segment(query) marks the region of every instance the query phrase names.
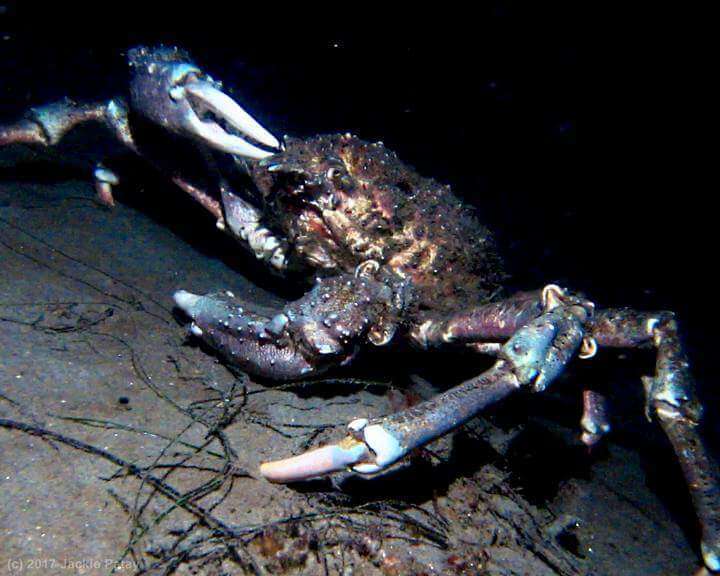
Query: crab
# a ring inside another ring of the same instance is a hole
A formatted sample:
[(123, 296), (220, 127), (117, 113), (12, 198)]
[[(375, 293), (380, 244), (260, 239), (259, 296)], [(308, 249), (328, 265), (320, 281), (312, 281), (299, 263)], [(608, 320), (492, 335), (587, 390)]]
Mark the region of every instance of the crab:
[[(311, 279), (310, 291), (269, 318), (244, 308), (231, 292), (197, 295), (182, 289), (174, 294), (175, 303), (191, 321), (189, 330), (228, 363), (252, 375), (273, 381), (303, 379), (351, 362), (365, 346), (387, 346), (402, 340), (427, 351), (443, 347), (467, 347), (496, 358), (490, 369), (429, 400), (382, 418), (359, 417), (348, 424), (348, 434), (338, 441), (304, 453), (261, 465), (260, 472), (268, 481), (289, 483), (345, 470), (372, 475), (390, 468), (410, 452), (462, 425), (485, 408), (518, 391), (542, 392), (560, 375), (571, 360), (592, 358), (599, 347), (628, 348), (655, 347), (657, 359), (654, 375), (643, 377), (647, 416), (656, 419), (668, 437), (683, 470), (702, 528), (701, 550), (708, 570), (720, 571), (720, 474), (699, 432), (702, 412), (673, 313), (597, 308), (589, 299), (553, 284), (534, 291), (502, 295), (503, 267), (490, 232), (448, 187), (419, 175), (380, 143), (368, 143), (350, 134), (278, 139), (255, 120), (181, 49), (140, 47), (129, 51), (130, 79), (129, 105), (119, 97), (103, 103), (79, 105), (69, 100), (31, 109), (23, 120), (0, 128), (0, 145), (19, 143), (53, 147), (75, 126), (90, 121), (104, 123), (117, 140), (161, 170), (214, 217), (218, 226), (282, 277)], [(582, 441), (592, 446), (610, 429), (602, 396), (585, 390)], [(93, 171), (100, 200), (111, 207), (117, 175), (100, 164)]]

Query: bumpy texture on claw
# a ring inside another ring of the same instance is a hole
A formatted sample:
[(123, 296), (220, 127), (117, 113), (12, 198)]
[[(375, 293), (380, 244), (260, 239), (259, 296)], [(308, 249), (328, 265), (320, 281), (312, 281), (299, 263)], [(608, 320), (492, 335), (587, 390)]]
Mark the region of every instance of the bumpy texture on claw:
[(228, 293), (199, 296), (181, 290), (175, 294), (175, 302), (193, 321), (193, 333), (197, 335), (229, 362), (254, 375), (277, 380), (299, 378), (318, 373), (332, 366), (348, 362), (355, 354), (359, 343), (370, 342), (380, 345), (387, 343), (394, 330), (397, 312), (393, 289), (386, 284), (372, 279), (346, 274), (322, 280), (306, 296), (290, 304), (272, 318), (264, 317), (246, 310)]
[(227, 361), (242, 368), (251, 373), (280, 380), (294, 378), (311, 373), (314, 367), (297, 348), (290, 343), (281, 347), (266, 333), (265, 328), (268, 318), (246, 311), (228, 293), (202, 296), (192, 294), (182, 290), (175, 293), (174, 297), (176, 304), (194, 321), (190, 329), (192, 334), (200, 338), (215, 350)]

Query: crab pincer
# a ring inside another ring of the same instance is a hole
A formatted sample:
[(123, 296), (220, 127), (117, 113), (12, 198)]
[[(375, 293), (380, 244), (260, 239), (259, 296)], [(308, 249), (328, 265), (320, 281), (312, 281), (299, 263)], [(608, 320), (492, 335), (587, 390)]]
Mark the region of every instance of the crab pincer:
[(131, 100), (133, 108), (150, 120), (180, 135), (194, 138), (215, 149), (235, 155), (255, 159), (268, 157), (281, 148), (280, 142), (228, 95), (222, 89), (222, 85), (195, 65), (185, 51), (175, 48), (154, 48), (139, 47), (130, 51), (128, 55), (133, 77), (131, 83)]

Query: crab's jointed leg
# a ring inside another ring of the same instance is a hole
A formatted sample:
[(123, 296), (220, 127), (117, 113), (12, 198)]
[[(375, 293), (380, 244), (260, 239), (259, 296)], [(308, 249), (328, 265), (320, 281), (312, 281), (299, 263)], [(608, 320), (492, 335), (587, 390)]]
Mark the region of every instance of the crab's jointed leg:
[(603, 436), (610, 431), (610, 423), (608, 419), (607, 408), (607, 401), (604, 396), (593, 390), (587, 389), (583, 391), (583, 412), (580, 424), (582, 429), (581, 440), (584, 444), (590, 448), (599, 442)]
[(448, 346), (449, 343), (458, 344), (498, 343), (506, 341), (520, 328), (539, 316), (543, 311), (542, 294), (540, 290), (530, 292), (520, 292), (506, 299), (478, 306), (468, 311), (464, 311), (439, 320), (428, 320), (412, 330), (410, 335), (413, 341), (423, 349)]
[[(599, 347), (635, 347), (651, 344), (658, 350), (655, 376), (644, 378), (648, 416), (654, 414), (670, 441), (683, 470), (702, 528), (702, 552), (706, 565), (713, 571), (720, 571), (720, 472), (700, 434), (702, 408), (696, 396), (688, 362), (682, 348), (673, 314), (638, 312), (628, 309), (608, 309), (595, 312), (591, 303), (568, 295), (553, 284), (539, 292), (525, 293), (501, 302), (489, 304), (439, 322), (427, 322), (410, 335), (423, 347), (454, 343), (486, 346), (499, 359), (491, 369), (435, 398), (410, 409), (375, 421), (357, 420), (350, 424), (350, 435), (339, 444), (327, 446), (289, 459), (264, 464), (260, 470), (270, 481), (289, 482), (349, 467), (358, 472), (371, 473), (384, 469), (416, 447), (426, 443), (456, 427), (483, 409), (523, 386), (540, 392), (556, 377), (576, 351), (579, 357), (592, 357)], [(608, 428), (602, 398), (586, 390), (584, 424), (586, 440), (593, 441)]]
[[(121, 99), (113, 99), (107, 102), (87, 104), (78, 104), (67, 98), (60, 101), (38, 107), (31, 108), (27, 113), (25, 118), (13, 124), (0, 126), (0, 146), (17, 143), (45, 146), (56, 146), (66, 134), (79, 125), (91, 122), (95, 122), (105, 125), (117, 140), (136, 153), (137, 149), (129, 128), (127, 108)], [(101, 202), (110, 207), (114, 205), (112, 187), (119, 183), (117, 174), (98, 164), (93, 171), (96, 191)]]
[(655, 313), (639, 312), (629, 309), (609, 309), (599, 311), (593, 319), (591, 330), (598, 345), (612, 347), (637, 347), (648, 343), (654, 345), (657, 351), (655, 376), (642, 377), (646, 396), (646, 411), (649, 418), (654, 414), (671, 443), (683, 471), (702, 529), (701, 547), (705, 563), (710, 570), (720, 571), (720, 470), (710, 454), (700, 432), (702, 423), (703, 410), (695, 392), (695, 387), (687, 357), (682, 347), (674, 314), (667, 312)]
[[(67, 98), (60, 101), (29, 109), (25, 118), (11, 125), (0, 126), (0, 146), (16, 143), (49, 146), (56, 146), (65, 135), (79, 125), (91, 122), (96, 122), (105, 125), (118, 141), (137, 153), (137, 148), (130, 132), (127, 109), (121, 99), (113, 99), (107, 102), (87, 104), (78, 104)], [(93, 174), (98, 199), (107, 206), (115, 206), (111, 188), (119, 183), (116, 173), (98, 164), (94, 169)]]
[(16, 143), (33, 144), (45, 146), (56, 146), (66, 134), (78, 125), (90, 122), (99, 122), (105, 124), (119, 140), (132, 149), (136, 149), (128, 128), (127, 109), (121, 99), (113, 99), (108, 102), (103, 102), (88, 104), (78, 104), (67, 98), (57, 102), (29, 109), (25, 118), (13, 124), (0, 126), (0, 146)]
[[(258, 159), (269, 157), (281, 148), (280, 142), (227, 94), (222, 89), (222, 85), (215, 81), (191, 61), (188, 54), (177, 48), (155, 48), (139, 47), (129, 51), (128, 57), (131, 70), (130, 91), (132, 108), (135, 113), (177, 135), (194, 141), (208, 148), (247, 158)], [(55, 146), (72, 128), (87, 122), (103, 123), (119, 141), (139, 155), (144, 155), (131, 131), (127, 106), (122, 99), (115, 98), (106, 103), (78, 104), (67, 98), (57, 102), (29, 109), (25, 118), (13, 124), (0, 127), (0, 146), (16, 143)], [(110, 187), (116, 179), (96, 169), (95, 174), (101, 200), (112, 205)]]
[[(541, 290), (516, 293), (508, 298), (486, 304), (440, 319), (426, 321), (412, 330), (410, 336), (414, 343), (423, 349), (440, 347), (444, 347), (450, 344), (467, 345), (481, 352), (496, 355), (504, 341), (510, 338), (521, 328), (539, 316), (545, 311), (554, 307), (562, 300), (566, 304), (572, 303), (593, 309), (592, 302), (571, 295), (555, 284), (549, 284)], [(589, 357), (594, 351), (594, 344), (588, 335), (583, 341), (580, 357)]]
[(339, 444), (328, 446), (285, 460), (262, 464), (261, 473), (271, 481), (290, 482), (338, 470), (348, 466), (360, 473), (373, 473), (388, 467), (414, 449), (425, 444), (467, 421), (483, 409), (523, 387), (542, 390), (561, 372), (565, 364), (580, 347), (583, 336), (583, 325), (589, 312), (588, 308), (573, 301), (564, 303), (558, 301), (549, 303), (544, 312), (517, 332), (502, 348), (494, 366), (484, 373), (438, 396), (410, 409), (375, 420), (357, 419), (349, 425), (350, 435)]
[[(139, 48), (131, 51), (132, 76), (131, 89), (133, 111), (171, 132), (199, 144), (206, 160), (210, 157), (208, 150), (214, 149), (253, 159), (269, 157), (281, 147), (280, 142), (222, 90), (219, 84), (186, 59), (186, 55), (180, 50)], [(66, 134), (79, 125), (94, 121), (105, 126), (117, 140), (161, 171), (165, 162), (145, 155), (146, 151), (132, 133), (128, 108), (122, 99), (116, 98), (104, 103), (78, 104), (69, 99), (30, 109), (25, 118), (13, 124), (0, 127), (0, 146), (16, 143), (49, 146), (57, 145)], [(277, 270), (284, 270), (287, 266), (284, 243), (262, 225), (259, 210), (230, 191), (224, 182), (219, 182), (219, 199), (175, 171), (172, 181), (188, 194), (213, 216), (218, 226), (246, 245), (258, 258), (266, 261)], [(117, 174), (98, 164), (92, 172), (98, 197), (107, 206), (114, 206), (112, 188), (120, 182)]]

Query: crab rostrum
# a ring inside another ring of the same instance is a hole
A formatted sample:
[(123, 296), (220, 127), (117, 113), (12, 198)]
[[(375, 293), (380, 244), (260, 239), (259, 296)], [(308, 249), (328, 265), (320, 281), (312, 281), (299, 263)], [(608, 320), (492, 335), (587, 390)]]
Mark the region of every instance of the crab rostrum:
[[(199, 296), (183, 290), (175, 293), (175, 302), (191, 319), (190, 332), (216, 350), (226, 361), (254, 375), (273, 380), (300, 379), (351, 361), (363, 346), (386, 346), (403, 339), (424, 350), (447, 346), (467, 346), (497, 358), (491, 369), (422, 404), (372, 421), (361, 416), (348, 425), (348, 435), (336, 443), (261, 466), (262, 475), (274, 482), (291, 482), (347, 469), (370, 475), (387, 468), (413, 450), (459, 426), (486, 407), (519, 390), (544, 391), (574, 357), (591, 358), (599, 347), (655, 347), (657, 355), (655, 374), (643, 379), (648, 415), (654, 417), (666, 433), (681, 464), (703, 529), (702, 551), (707, 568), (720, 571), (720, 504), (718, 465), (711, 458), (699, 433), (702, 414), (673, 313), (595, 308), (592, 302), (552, 284), (539, 290), (502, 296), (502, 266), (489, 231), (448, 187), (420, 176), (380, 143), (368, 143), (350, 135), (330, 135), (280, 141), (263, 128), (181, 50), (137, 48), (128, 52), (131, 71), (129, 107), (120, 97), (105, 103), (78, 105), (68, 100), (30, 110), (25, 120), (0, 128), (0, 144), (55, 145), (73, 126), (90, 120), (104, 123), (122, 144), (149, 160), (214, 216), (217, 225), (279, 274), (308, 276), (315, 284), (304, 297), (267, 318), (243, 307), (229, 292)], [(582, 441), (596, 443), (609, 427), (601, 395), (585, 390)], [(94, 171), (99, 197), (109, 205), (118, 176), (100, 165)], [(162, 127), (149, 135), (170, 140), (171, 157), (156, 152), (169, 148), (146, 143), (147, 125)], [(172, 162), (182, 148), (183, 163)]]

